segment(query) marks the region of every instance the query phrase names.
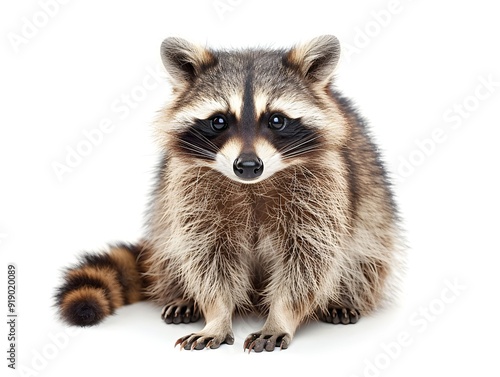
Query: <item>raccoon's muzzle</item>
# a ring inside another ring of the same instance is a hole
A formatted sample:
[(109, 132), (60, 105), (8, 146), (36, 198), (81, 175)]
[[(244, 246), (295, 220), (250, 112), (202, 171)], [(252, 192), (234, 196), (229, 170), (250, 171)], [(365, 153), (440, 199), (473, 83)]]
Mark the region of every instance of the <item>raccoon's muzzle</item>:
[(264, 165), (262, 160), (258, 156), (254, 154), (244, 153), (239, 156), (234, 162), (233, 167), (234, 173), (241, 179), (247, 180), (251, 180), (257, 178), (262, 175), (264, 169)]

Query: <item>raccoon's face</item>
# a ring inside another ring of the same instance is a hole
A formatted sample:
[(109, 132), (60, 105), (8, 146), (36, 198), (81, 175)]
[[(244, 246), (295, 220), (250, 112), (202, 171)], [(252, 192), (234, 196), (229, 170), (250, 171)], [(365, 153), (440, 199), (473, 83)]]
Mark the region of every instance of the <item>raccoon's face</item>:
[(321, 153), (343, 138), (343, 119), (329, 94), (332, 74), (339, 57), (339, 44), (334, 36), (323, 36), (288, 50), (266, 50), (212, 51), (177, 38), (168, 38), (163, 42), (161, 52), (163, 61), (172, 79), (174, 99), (163, 114), (162, 123), (167, 135), (167, 146), (171, 154), (193, 167), (206, 167), (216, 170), (232, 180), (244, 183), (257, 183), (288, 167), (324, 157)]

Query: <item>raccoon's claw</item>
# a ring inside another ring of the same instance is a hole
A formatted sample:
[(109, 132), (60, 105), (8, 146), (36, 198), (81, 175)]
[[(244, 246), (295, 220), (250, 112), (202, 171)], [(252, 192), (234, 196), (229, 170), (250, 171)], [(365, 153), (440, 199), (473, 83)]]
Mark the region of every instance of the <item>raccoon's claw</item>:
[(353, 324), (357, 323), (360, 317), (360, 313), (358, 309), (344, 308), (330, 308), (325, 312), (319, 312), (318, 316), (320, 320), (328, 323), (337, 324), (341, 323), (344, 324)]
[(161, 318), (168, 324), (174, 324), (196, 322), (200, 317), (199, 312), (192, 303), (187, 304), (173, 304), (165, 305), (162, 310), (161, 314)]
[(264, 349), (269, 352), (274, 351), (275, 347), (280, 347), (280, 349), (287, 349), (291, 341), (291, 337), (288, 333), (276, 334), (264, 334), (260, 332), (256, 332), (249, 335), (246, 339), (244, 343), (244, 351), (248, 350), (249, 354), (252, 350), (255, 352), (262, 352)]
[(183, 337), (177, 340), (174, 346), (180, 345), (180, 349), (191, 350), (200, 350), (206, 348), (215, 349), (219, 348), (220, 345), (224, 343), (231, 345), (234, 343), (234, 336), (231, 334), (227, 334), (225, 338), (223, 337), (213, 336), (198, 334), (194, 333)]

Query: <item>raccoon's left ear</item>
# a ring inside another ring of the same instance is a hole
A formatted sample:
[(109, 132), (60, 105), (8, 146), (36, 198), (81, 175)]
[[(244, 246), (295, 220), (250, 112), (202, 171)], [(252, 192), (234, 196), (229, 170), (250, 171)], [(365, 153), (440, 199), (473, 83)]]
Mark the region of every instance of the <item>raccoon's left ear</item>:
[(299, 74), (312, 83), (323, 85), (328, 85), (333, 75), (334, 70), (338, 62), (340, 55), (340, 44), (337, 38), (332, 35), (324, 35), (295, 46), (285, 55), (285, 64), (293, 67), (298, 70)]
[(191, 83), (207, 68), (217, 63), (212, 52), (203, 47), (180, 38), (169, 37), (163, 41), (161, 47), (161, 55), (162, 61), (167, 71), (170, 75), (175, 86), (185, 86)]

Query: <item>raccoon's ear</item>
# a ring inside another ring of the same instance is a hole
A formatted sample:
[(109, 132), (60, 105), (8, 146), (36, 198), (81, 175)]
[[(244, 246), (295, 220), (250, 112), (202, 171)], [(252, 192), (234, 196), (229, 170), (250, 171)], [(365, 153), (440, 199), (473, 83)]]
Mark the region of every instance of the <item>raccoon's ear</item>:
[(332, 35), (325, 35), (315, 38), (305, 43), (299, 44), (293, 47), (285, 56), (285, 64), (293, 67), (298, 70), (299, 74), (309, 81), (316, 84), (321, 84), (328, 85), (333, 75), (333, 72), (338, 62), (340, 55), (340, 44), (337, 38)]
[(212, 65), (216, 64), (216, 59), (212, 52), (201, 46), (192, 43), (180, 38), (169, 37), (163, 41), (161, 47), (161, 55), (162, 61), (167, 71), (171, 76), (174, 85), (179, 85), (184, 86), (193, 82), (199, 74)]

